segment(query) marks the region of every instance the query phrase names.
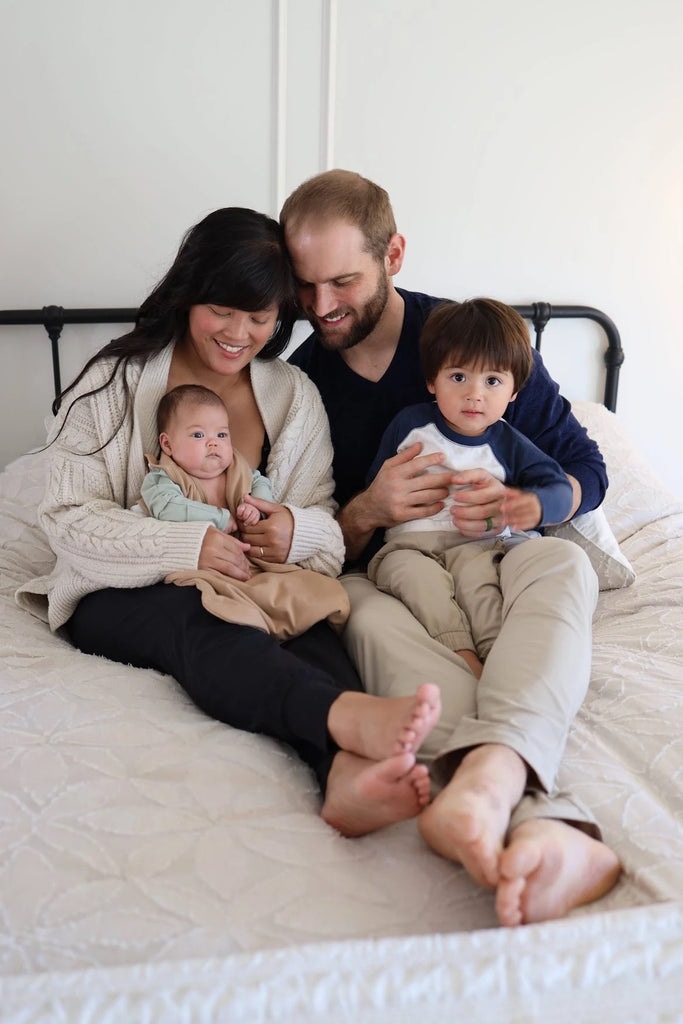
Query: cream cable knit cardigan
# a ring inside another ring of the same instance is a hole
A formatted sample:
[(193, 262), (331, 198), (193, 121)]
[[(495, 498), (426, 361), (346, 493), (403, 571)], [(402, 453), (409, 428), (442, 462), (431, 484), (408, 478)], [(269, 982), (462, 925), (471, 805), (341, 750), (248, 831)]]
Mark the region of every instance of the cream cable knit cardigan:
[[(196, 569), (207, 523), (172, 523), (156, 520), (135, 509), (146, 468), (144, 452), (157, 452), (156, 407), (166, 389), (173, 348), (170, 344), (163, 352), (127, 369), (134, 408), (113, 440), (100, 451), (93, 452), (111, 435), (120, 419), (124, 398), (121, 375), (104, 392), (77, 402), (71, 409), (62, 433), (55, 437), (72, 400), (68, 396), (51, 430), (46, 492), (39, 509), (39, 520), (57, 560), (52, 572), (22, 586), (16, 595), (19, 603), (47, 620), (54, 631), (66, 622), (84, 595), (108, 587), (136, 587), (154, 584), (175, 570)], [(305, 374), (282, 360), (255, 360), (250, 365), (252, 388), (272, 447), (266, 469), (276, 501), (289, 507), (294, 519), (294, 532), (288, 560), (333, 577), (339, 574), (345, 554), (342, 533), (334, 517), (331, 440), (326, 415), (318, 391)], [(112, 361), (98, 361), (78, 387), (81, 394), (104, 382), (111, 372)]]

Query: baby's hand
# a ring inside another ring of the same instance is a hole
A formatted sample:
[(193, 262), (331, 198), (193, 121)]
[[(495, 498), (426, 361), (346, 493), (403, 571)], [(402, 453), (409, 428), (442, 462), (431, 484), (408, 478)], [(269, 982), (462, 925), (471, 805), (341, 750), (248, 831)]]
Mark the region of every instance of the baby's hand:
[(236, 508), (236, 517), (241, 525), (256, 525), (260, 520), (260, 514), (258, 509), (253, 506), (243, 502)]
[(236, 534), (238, 530), (238, 525), (234, 517), (231, 514), (229, 517), (228, 523), (224, 530), (225, 534)]

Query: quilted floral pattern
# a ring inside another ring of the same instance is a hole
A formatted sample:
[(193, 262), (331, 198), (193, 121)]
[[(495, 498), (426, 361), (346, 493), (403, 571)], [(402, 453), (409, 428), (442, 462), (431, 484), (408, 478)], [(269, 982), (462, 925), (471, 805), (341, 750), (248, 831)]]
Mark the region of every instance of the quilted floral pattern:
[[(594, 668), (590, 690), (570, 735), (560, 780), (590, 805), (626, 868), (621, 882), (602, 902), (574, 912), (569, 921), (515, 931), (511, 946), (496, 925), (491, 896), (472, 885), (462, 870), (433, 855), (421, 842), (413, 821), (355, 841), (342, 838), (318, 818), (319, 798), (312, 775), (289, 751), (272, 741), (225, 727), (202, 716), (169, 678), (78, 654), (14, 602), (14, 590), (26, 578), (49, 571), (52, 556), (34, 525), (42, 485), (42, 456), (25, 456), (0, 476), (0, 655), (0, 1020), (103, 1019), (118, 1005), (128, 1006), (128, 1019), (162, 1020), (169, 1005), (191, 1005), (193, 991), (232, 1009), (230, 1019), (255, 1021), (267, 979), (280, 978), (278, 1003), (269, 1003), (275, 1020), (317, 997), (332, 1021), (343, 1019), (337, 987), (320, 979), (346, 976), (356, 1006), (414, 1006), (413, 967), (435, 972), (432, 991), (455, 995), (452, 971), (500, 997), (508, 948), (521, 958), (553, 957), (556, 985), (569, 976), (590, 995), (591, 949), (613, 949), (618, 963), (630, 965), (626, 934), (646, 964), (648, 935), (660, 934), (660, 955), (680, 960), (680, 910), (676, 927), (657, 904), (683, 899), (683, 507), (655, 479), (611, 413), (585, 402), (576, 410), (607, 456), (611, 485), (603, 509), (622, 551), (638, 575), (633, 585), (601, 594), (595, 620)], [(593, 974), (593, 990), (609, 985), (604, 970)], [(620, 915), (633, 922), (624, 933)]]

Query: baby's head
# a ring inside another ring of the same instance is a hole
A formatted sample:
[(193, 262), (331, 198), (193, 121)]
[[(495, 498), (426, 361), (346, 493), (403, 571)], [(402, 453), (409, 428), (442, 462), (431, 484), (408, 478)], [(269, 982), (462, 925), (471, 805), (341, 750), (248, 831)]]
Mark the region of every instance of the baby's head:
[(478, 298), (462, 302), (445, 302), (436, 307), (426, 320), (420, 339), (420, 355), (423, 372), (429, 389), (435, 396), (441, 412), (453, 429), (462, 433), (476, 435), (501, 418), (507, 407), (530, 376), (533, 365), (533, 356), (527, 327), (522, 317), (512, 307), (492, 299)]
[(228, 424), (228, 414), (223, 402), (217, 394), (209, 389), (198, 385), (180, 385), (164, 395), (159, 404), (157, 412), (157, 426), (161, 449), (184, 471), (199, 479), (211, 479), (221, 474), (232, 463), (233, 453)]

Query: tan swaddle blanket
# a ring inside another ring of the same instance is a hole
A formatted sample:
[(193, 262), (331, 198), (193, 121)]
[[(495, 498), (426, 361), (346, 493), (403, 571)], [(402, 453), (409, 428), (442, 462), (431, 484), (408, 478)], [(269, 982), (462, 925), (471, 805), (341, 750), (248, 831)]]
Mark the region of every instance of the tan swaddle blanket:
[[(327, 620), (336, 628), (343, 626), (349, 615), (349, 598), (338, 580), (293, 564), (270, 563), (248, 553), (251, 576), (248, 581), (235, 580), (214, 570), (184, 570), (171, 573), (165, 577), (165, 582), (182, 586), (193, 585), (200, 589), (203, 606), (211, 613), (227, 621), (251, 626), (266, 631), (282, 641), (298, 636), (318, 621)], [(237, 507), (251, 488), (252, 473), (246, 459), (235, 450), (233, 461), (226, 474), (226, 506), (234, 518)], [(191, 500), (207, 503), (207, 496), (196, 482), (163, 452), (159, 461), (146, 457), (150, 466), (160, 466)]]

